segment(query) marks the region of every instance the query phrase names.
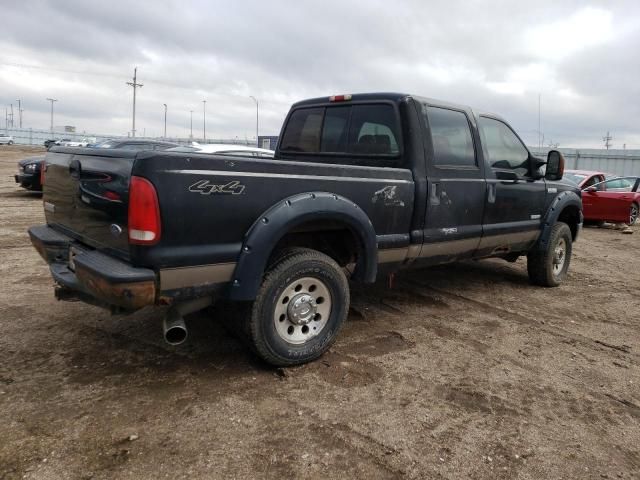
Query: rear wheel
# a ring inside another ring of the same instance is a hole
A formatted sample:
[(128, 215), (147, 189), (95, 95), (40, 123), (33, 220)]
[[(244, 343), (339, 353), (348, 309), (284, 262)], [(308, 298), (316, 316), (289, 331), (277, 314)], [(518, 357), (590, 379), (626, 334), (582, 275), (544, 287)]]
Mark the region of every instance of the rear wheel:
[(572, 248), (572, 236), (571, 231), (568, 225), (564, 223), (558, 222), (553, 227), (545, 250), (541, 250), (535, 249), (529, 252), (527, 265), (530, 281), (534, 284), (549, 287), (555, 287), (561, 284), (566, 277), (571, 258)]
[(635, 202), (631, 205), (630, 210), (630, 214), (629, 225), (635, 225), (637, 222), (640, 212), (640, 207), (637, 202), (636, 204)]
[(350, 299), (348, 282), (342, 268), (331, 258), (317, 251), (308, 249), (295, 249), (295, 251), (282, 256), (272, 264), (265, 276), (249, 316), (246, 330), (250, 345), (260, 357), (269, 363), (278, 366), (287, 366), (305, 363), (315, 359), (321, 355), (331, 346), (347, 316)]
[(8, 145), (12, 145), (14, 142), (10, 140), (9, 142), (8, 140)]

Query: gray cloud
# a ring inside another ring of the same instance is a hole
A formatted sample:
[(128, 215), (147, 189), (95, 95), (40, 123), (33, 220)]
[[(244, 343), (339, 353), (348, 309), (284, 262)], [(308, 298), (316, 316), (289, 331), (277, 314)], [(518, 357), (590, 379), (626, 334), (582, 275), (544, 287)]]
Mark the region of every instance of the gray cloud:
[(162, 133), (163, 103), (169, 104), (168, 134), (188, 135), (190, 109), (194, 111), (194, 133), (200, 135), (202, 124), (202, 100), (207, 98), (207, 136), (253, 136), (255, 108), (249, 94), (260, 99), (261, 134), (277, 134), (290, 103), (303, 98), (343, 92), (404, 91), (470, 105), (506, 116), (529, 143), (536, 143), (538, 93), (542, 95), (544, 136), (567, 146), (598, 146), (600, 137), (610, 128), (618, 145), (640, 148), (638, 87), (640, 30), (640, 7), (633, 1), (586, 4), (580, 1), (554, 2), (543, 0), (527, 6), (511, 1), (351, 1), (251, 1), (230, 3), (161, 1), (153, 2), (22, 1), (5, 10), (0, 40), (0, 101), (4, 105), (23, 97), (29, 126), (45, 127), (49, 124), (47, 96), (59, 97), (55, 124), (75, 124), (81, 130), (124, 134), (130, 129), (131, 89), (125, 85), (137, 64), (143, 88), (139, 92), (137, 128), (155, 136)]

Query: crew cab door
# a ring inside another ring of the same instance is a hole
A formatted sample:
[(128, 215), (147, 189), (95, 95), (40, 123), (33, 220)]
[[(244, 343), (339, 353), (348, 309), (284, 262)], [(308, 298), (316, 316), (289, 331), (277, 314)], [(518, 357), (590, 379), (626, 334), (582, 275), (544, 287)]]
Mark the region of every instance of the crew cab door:
[[(510, 252), (525, 251), (537, 240), (541, 230), (541, 222), (545, 214), (544, 210), (547, 188), (544, 179), (534, 178), (530, 153), (518, 136), (506, 123), (499, 119), (483, 115), (478, 118), (478, 129), (482, 143), (487, 185), (486, 203), (483, 221), (483, 237), (476, 256), (486, 256), (506, 254)], [(553, 193), (551, 188), (548, 193)]]
[(427, 173), (428, 190), (424, 232), (424, 242), (420, 255), (423, 263), (438, 263), (472, 257), (480, 242), (482, 231), (482, 223), (486, 186), (482, 166), (479, 160), (477, 131), (472, 123), (473, 117), (470, 112), (443, 105), (423, 104), (422, 111), (426, 129)]

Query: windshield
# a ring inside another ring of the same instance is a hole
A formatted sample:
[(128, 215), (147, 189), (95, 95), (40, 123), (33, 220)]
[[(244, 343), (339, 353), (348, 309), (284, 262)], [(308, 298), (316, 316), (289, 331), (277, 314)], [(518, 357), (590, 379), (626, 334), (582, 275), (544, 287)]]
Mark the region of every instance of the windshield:
[(564, 176), (563, 178), (568, 180), (578, 185), (586, 178), (586, 175), (582, 175), (578, 174), (570, 173), (565, 172)]

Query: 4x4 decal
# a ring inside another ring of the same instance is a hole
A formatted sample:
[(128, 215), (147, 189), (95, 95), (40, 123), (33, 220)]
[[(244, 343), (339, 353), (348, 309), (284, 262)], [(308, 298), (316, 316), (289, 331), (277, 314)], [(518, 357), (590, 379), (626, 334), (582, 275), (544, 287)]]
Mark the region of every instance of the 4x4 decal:
[(195, 193), (199, 193), (203, 195), (220, 194), (227, 194), (238, 195), (244, 193), (245, 186), (238, 181), (231, 181), (226, 184), (214, 184), (207, 180), (200, 180), (189, 187), (189, 191)]

